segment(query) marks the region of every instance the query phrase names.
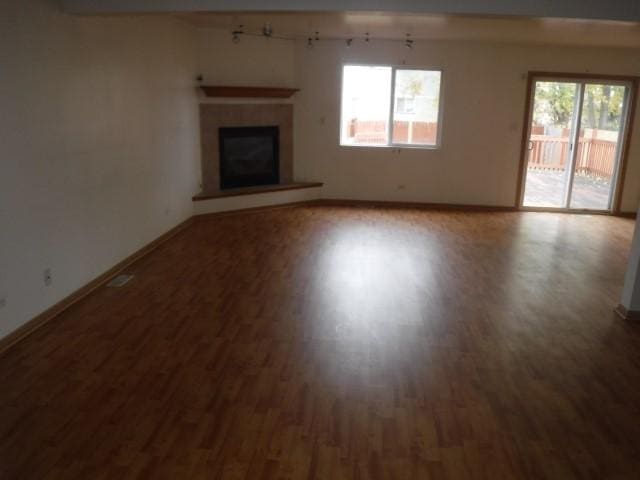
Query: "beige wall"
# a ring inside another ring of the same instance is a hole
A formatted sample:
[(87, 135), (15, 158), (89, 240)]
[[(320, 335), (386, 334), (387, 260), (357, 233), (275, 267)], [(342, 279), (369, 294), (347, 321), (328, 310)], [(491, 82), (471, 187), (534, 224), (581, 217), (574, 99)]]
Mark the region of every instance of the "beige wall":
[(295, 42), (273, 38), (268, 39), (261, 37), (243, 35), (239, 44), (232, 43), (230, 30), (222, 30), (206, 28), (197, 28), (199, 72), (203, 76), (205, 84), (217, 85), (295, 87)]
[[(0, 297), (7, 301), (0, 309), (0, 337), (5, 335), (193, 214), (190, 196), (196, 192), (200, 173), (197, 108), (193, 85), (196, 72), (196, 40), (191, 28), (174, 19), (144, 18), (77, 18), (58, 14), (58, 2), (51, 0), (17, 0), (0, 3), (0, 152)], [(52, 268), (53, 285), (44, 287), (43, 269)]]
[[(516, 190), (526, 86), (525, 73), (530, 70), (583, 72), (640, 75), (640, 50), (572, 48), (504, 45), (468, 42), (418, 42), (411, 51), (398, 42), (373, 41), (368, 47), (362, 44), (346, 49), (344, 42), (332, 41), (320, 42), (310, 51), (301, 40), (297, 43), (296, 60), (297, 86), (302, 89), (295, 97), (295, 176), (297, 180), (312, 180), (325, 182), (322, 196), (332, 198), (386, 200), (489, 205), (513, 205)], [(340, 86), (341, 65), (346, 62), (434, 67), (443, 68), (443, 135), (441, 148), (436, 150), (404, 149), (399, 153), (387, 148), (339, 147)], [(633, 136), (622, 206), (624, 211), (636, 211), (640, 193), (640, 120), (636, 118), (636, 131)]]
[[(302, 90), (294, 96), (294, 176), (296, 180), (323, 181), (323, 197), (336, 198), (513, 206), (517, 186), (526, 84), (526, 73), (531, 70), (561, 71), (640, 75), (640, 50), (505, 44), (471, 41), (418, 41), (411, 51), (400, 42), (374, 40), (368, 46), (358, 41), (349, 50), (343, 41), (320, 40), (313, 49), (306, 48), (306, 42), (244, 37), (239, 44), (232, 44), (229, 31), (199, 28), (199, 69), (205, 76), (206, 83), (227, 83), (235, 85), (294, 86)], [(443, 135), (441, 148), (436, 150), (404, 149), (398, 153), (391, 148), (339, 147), (340, 83), (341, 65), (347, 62), (435, 67), (443, 69)], [(622, 205), (624, 211), (635, 212), (640, 198), (640, 133), (633, 134)], [(636, 118), (636, 131), (640, 131), (640, 119)]]

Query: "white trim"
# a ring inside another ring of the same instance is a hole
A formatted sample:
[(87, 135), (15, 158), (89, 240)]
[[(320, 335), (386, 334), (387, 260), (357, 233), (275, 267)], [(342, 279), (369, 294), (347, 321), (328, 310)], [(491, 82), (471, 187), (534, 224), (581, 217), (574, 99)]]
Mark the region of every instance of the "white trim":
[(390, 87), (389, 110), (388, 114), (387, 135), (387, 141), (388, 145), (393, 146), (394, 122), (395, 100), (396, 71), (395, 67), (391, 66), (391, 83)]
[[(529, 100), (529, 117), (525, 126), (527, 130), (527, 143), (531, 137), (531, 128), (534, 111), (536, 86), (537, 82), (548, 82), (571, 83), (576, 84), (579, 104), (578, 113), (580, 118), (575, 118), (572, 127), (572, 141), (574, 141), (574, 148), (571, 153), (570, 178), (570, 185), (564, 187), (569, 189), (568, 195), (564, 196), (565, 202), (563, 207), (543, 207), (525, 206), (524, 202), (529, 158), (529, 150), (525, 147), (525, 153), (523, 173), (520, 179), (521, 183), (520, 196), (518, 208), (524, 211), (551, 211), (575, 213), (575, 212), (599, 214), (606, 213), (613, 214), (615, 196), (621, 186), (619, 180), (622, 158), (623, 146), (626, 138), (630, 113), (630, 106), (633, 99), (633, 83), (627, 80), (616, 80), (596, 76), (592, 77), (578, 78), (560, 75), (534, 75), (531, 79), (531, 88)], [(623, 104), (623, 110), (616, 149), (614, 171), (611, 178), (607, 207), (603, 209), (571, 208), (571, 197), (578, 147), (577, 142), (582, 121), (582, 113), (584, 101), (584, 92), (588, 84), (619, 86), (625, 87), (625, 92)]]
[(524, 208), (524, 202), (528, 169), (529, 158), (531, 150), (527, 147), (531, 142), (531, 129), (534, 112), (535, 86), (536, 82), (535, 78), (532, 78), (528, 101), (529, 113), (525, 126), (526, 130), (526, 138), (527, 146), (525, 149), (524, 157), (524, 165), (523, 172), (520, 179), (520, 196), (518, 204), (518, 208)]
[(576, 83), (577, 95), (574, 104), (572, 125), (569, 156), (567, 160), (567, 169), (566, 174), (568, 177), (565, 181), (565, 190), (563, 193), (564, 203), (563, 208), (569, 209), (571, 204), (577, 157), (582, 120), (582, 116), (584, 101), (585, 87), (585, 83)]
[[(340, 76), (339, 141), (339, 147), (372, 148), (417, 149), (430, 150), (436, 150), (441, 148), (442, 140), (443, 98), (444, 84), (443, 80), (444, 74), (444, 69), (436, 67), (398, 65), (357, 63), (349, 62), (342, 64)], [(343, 143), (344, 124), (343, 123), (343, 103), (344, 75), (345, 67), (379, 67), (391, 69), (391, 78), (388, 121), (387, 128), (387, 144), (359, 144)], [(438, 99), (437, 132), (435, 144), (405, 143), (393, 143), (393, 125), (395, 101), (395, 79), (397, 70), (417, 70), (440, 73), (440, 79)]]
[(620, 135), (616, 148), (616, 162), (611, 182), (612, 182), (612, 187), (610, 191), (608, 202), (609, 202), (609, 210), (613, 212), (615, 199), (619, 188), (622, 188), (622, 184), (619, 181), (622, 159), (623, 148), (627, 134), (628, 125), (630, 118), (630, 106), (634, 99), (633, 97), (635, 93), (632, 82), (625, 82), (625, 93), (623, 103), (623, 114), (621, 118)]

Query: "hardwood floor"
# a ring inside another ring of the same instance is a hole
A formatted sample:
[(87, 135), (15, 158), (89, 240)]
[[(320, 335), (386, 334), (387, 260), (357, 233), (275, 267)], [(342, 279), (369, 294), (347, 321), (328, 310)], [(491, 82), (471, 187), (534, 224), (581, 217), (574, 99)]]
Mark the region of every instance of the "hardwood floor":
[(628, 479), (640, 477), (640, 325), (618, 319), (612, 310), (618, 302), (634, 222), (613, 217), (538, 213), (473, 213), (315, 206), (284, 209), (200, 220), (130, 268), (136, 277), (123, 288), (101, 288), (0, 357), (0, 478), (5, 479), (183, 479)]

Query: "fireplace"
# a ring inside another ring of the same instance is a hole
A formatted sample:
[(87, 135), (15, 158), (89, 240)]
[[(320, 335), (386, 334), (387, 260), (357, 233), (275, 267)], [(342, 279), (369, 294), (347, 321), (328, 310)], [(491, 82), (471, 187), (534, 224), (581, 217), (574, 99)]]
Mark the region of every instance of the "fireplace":
[(279, 127), (275, 126), (266, 127), (219, 127), (219, 149), (220, 189), (226, 189), (253, 186), (276, 184), (280, 182), (279, 153)]

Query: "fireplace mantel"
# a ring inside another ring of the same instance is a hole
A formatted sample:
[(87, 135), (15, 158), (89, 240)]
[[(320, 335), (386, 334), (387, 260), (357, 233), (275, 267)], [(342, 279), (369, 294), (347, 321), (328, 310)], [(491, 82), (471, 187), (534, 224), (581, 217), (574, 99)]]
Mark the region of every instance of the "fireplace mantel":
[(207, 97), (220, 98), (289, 98), (299, 90), (294, 88), (270, 87), (254, 87), (232, 86), (200, 86), (200, 88)]

